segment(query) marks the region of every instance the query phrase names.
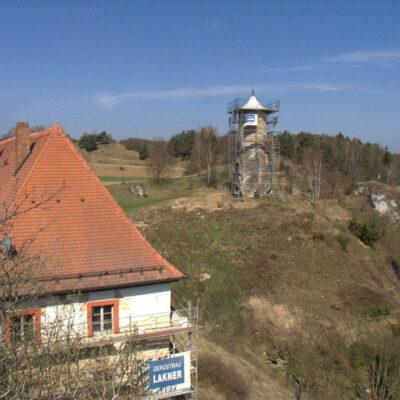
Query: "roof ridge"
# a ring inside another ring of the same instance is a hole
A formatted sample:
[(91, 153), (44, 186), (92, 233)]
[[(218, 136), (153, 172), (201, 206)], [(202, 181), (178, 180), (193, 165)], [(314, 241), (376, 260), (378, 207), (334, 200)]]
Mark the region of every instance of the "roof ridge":
[(123, 219), (138, 235), (142, 241), (154, 254), (161, 262), (175, 269), (184, 274), (180, 271), (154, 249), (144, 236), (138, 229), (130, 218), (126, 214), (118, 203), (107, 189), (103, 184), (85, 159), (68, 137), (61, 127), (57, 123), (57, 133), (60, 133), (68, 145), (73, 151), (86, 169), (88, 169), (90, 173), (100, 188), (106, 195), (109, 199), (113, 205), (116, 211), (120, 214)]

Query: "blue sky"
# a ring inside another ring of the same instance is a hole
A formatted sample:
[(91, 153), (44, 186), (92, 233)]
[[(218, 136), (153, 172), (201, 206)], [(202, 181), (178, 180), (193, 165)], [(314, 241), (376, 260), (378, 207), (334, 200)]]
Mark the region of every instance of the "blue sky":
[(389, 146), (390, 150), (400, 152), (400, 1), (306, 1), (189, 1), (60, 1), (0, 1), (0, 133), (4, 133), (19, 120), (28, 120), (31, 125), (60, 123), (71, 136), (78, 137), (84, 132), (107, 130), (117, 139), (132, 136), (151, 138), (168, 137), (181, 130), (212, 124), (224, 135), (227, 126), (226, 103), (234, 98), (248, 96), (252, 85), (259, 97), (279, 98), (281, 102), (279, 129), (297, 132), (302, 130), (319, 133), (335, 134), (340, 131), (345, 135)]

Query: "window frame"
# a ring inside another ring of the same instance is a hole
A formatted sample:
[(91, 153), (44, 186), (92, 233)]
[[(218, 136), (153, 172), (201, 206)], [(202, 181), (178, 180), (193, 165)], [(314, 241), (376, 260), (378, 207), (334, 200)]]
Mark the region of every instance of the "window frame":
[(6, 339), (8, 344), (12, 344), (11, 321), (13, 317), (21, 317), (29, 315), (34, 317), (34, 334), (36, 338), (36, 342), (39, 343), (41, 340), (41, 308), (35, 308), (28, 310), (21, 310), (11, 313), (7, 319), (6, 328)]
[[(115, 299), (113, 300), (99, 301), (87, 302), (87, 319), (88, 333), (88, 337), (94, 337), (93, 326), (93, 320), (92, 318), (93, 308), (98, 307), (109, 306), (111, 305), (113, 307), (112, 312), (112, 327), (111, 331), (115, 334), (120, 333), (119, 322), (119, 299)], [(101, 333), (103, 332), (98, 332)]]

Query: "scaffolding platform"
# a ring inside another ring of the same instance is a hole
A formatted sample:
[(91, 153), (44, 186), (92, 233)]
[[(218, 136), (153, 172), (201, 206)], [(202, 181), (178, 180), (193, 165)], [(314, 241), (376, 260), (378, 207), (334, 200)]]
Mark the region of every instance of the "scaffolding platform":
[[(256, 97), (259, 102), (263, 107), (271, 112), (278, 112), (280, 109), (280, 100), (276, 99), (260, 98)], [(227, 113), (231, 113), (236, 110), (240, 109), (250, 100), (247, 98), (236, 98), (228, 103), (227, 106)]]

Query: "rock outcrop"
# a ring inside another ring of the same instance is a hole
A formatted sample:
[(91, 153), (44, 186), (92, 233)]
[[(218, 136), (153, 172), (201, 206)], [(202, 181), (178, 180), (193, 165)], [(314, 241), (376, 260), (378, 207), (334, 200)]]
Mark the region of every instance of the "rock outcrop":
[(133, 183), (130, 185), (130, 189), (131, 193), (139, 197), (143, 197), (141, 198), (147, 197), (147, 192), (146, 188), (142, 185), (137, 183)]

